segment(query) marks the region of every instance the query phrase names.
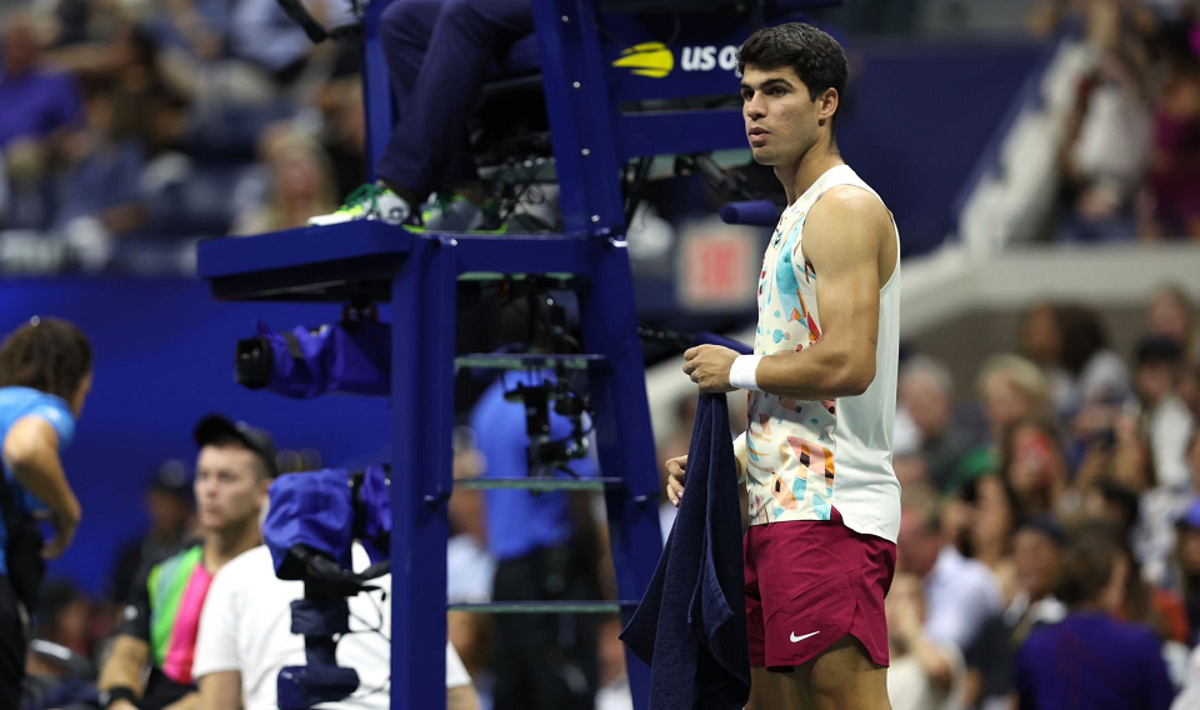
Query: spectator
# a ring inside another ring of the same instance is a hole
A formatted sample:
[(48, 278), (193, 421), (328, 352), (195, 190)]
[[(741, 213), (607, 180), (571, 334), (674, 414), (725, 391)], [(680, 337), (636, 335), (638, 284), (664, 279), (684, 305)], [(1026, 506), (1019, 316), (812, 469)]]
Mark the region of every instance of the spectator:
[(26, 660), (27, 673), (21, 710), (90, 710), (95, 707), (97, 695), (94, 683), (95, 669), (88, 658), (90, 643), (87, 626), (90, 601), (73, 583), (65, 580), (53, 580), (45, 584), (37, 611), (35, 633), (36, 642), (32, 644)]
[(1190, 631), (1189, 646), (1196, 646), (1200, 641), (1200, 499), (1196, 499), (1193, 504), (1176, 523), (1175, 561), (1178, 571), (1179, 588), (1183, 596)]
[(1064, 388), (1064, 384), (1055, 380), (1063, 377), (1062, 368), (1064, 341), (1064, 335), (1058, 309), (1052, 302), (1044, 301), (1034, 305), (1021, 314), (1018, 325), (1018, 349), (1021, 355), (1040, 367), (1049, 379), (1053, 399), (1060, 409), (1063, 395), (1060, 391)]
[(965, 518), (967, 523), (960, 550), (966, 557), (979, 561), (988, 567), (999, 582), (1006, 603), (1011, 601), (1016, 591), (1016, 570), (1012, 554), (1012, 538), (1014, 530), (1018, 524), (1018, 499), (1010, 487), (998, 476), (985, 476), (967, 482), (959, 492), (958, 497), (967, 507)]
[(131, 585), (138, 571), (158, 563), (178, 551), (191, 531), (194, 513), (194, 502), (192, 496), (192, 483), (185, 463), (176, 458), (162, 463), (155, 471), (143, 496), (143, 506), (150, 523), (149, 530), (139, 538), (128, 543), (121, 549), (113, 568), (111, 598), (119, 604), (128, 600)]
[[(1182, 665), (1186, 657), (1190, 632), (1185, 604), (1181, 596), (1173, 590), (1160, 588), (1148, 582), (1129, 544), (1123, 541), (1127, 538), (1116, 537), (1121, 546), (1121, 555), (1123, 562), (1129, 569), (1125, 593), (1125, 603), (1120, 615), (1120, 619), (1149, 627), (1164, 644), (1163, 655), (1166, 660), (1178, 650), (1181, 656), (1178, 665)], [(1089, 521), (1088, 525), (1110, 528), (1117, 537), (1122, 533), (1121, 527), (1104, 521)]]
[(1090, 441), (1086, 442), (1087, 450), (1079, 467), (1074, 486), (1075, 491), (1084, 494), (1100, 482), (1107, 481), (1123, 486), (1140, 496), (1158, 486), (1158, 479), (1149, 440), (1139, 426), (1137, 418), (1131, 414), (1124, 412), (1117, 414), (1110, 428), (1098, 432)]
[[(1062, 229), (1066, 237), (1079, 241), (1128, 240), (1137, 234), (1136, 200), (1144, 180), (1151, 154), (1153, 126), (1151, 98), (1145, 75), (1144, 61), (1139, 52), (1129, 50), (1128, 43), (1102, 49), (1096, 63), (1080, 82), (1059, 161), (1063, 175), (1063, 198), (1070, 213)], [(1109, 5), (1120, 4), (1107, 0)]]
[[(488, 553), (486, 525), (481, 491), (461, 487), (455, 489), (449, 503), (450, 535), (448, 546), (448, 601), (452, 603), (478, 603), (490, 601), (496, 562)], [(454, 475), (456, 480), (478, 478), (484, 464), (478, 451), (474, 449), (473, 435), (466, 439), (471, 443), (459, 443), (460, 438), (467, 437), (468, 427), (460, 427), (456, 432), (456, 450), (454, 458)]]
[(1187, 463), (1189, 470), (1189, 479), (1187, 485), (1175, 487), (1158, 486), (1144, 493), (1139, 500), (1135, 495), (1139, 521), (1132, 537), (1136, 557), (1143, 567), (1146, 579), (1162, 587), (1175, 586), (1170, 563), (1175, 545), (1176, 530), (1174, 525), (1187, 511), (1195, 500), (1200, 489), (1200, 429), (1194, 431), (1187, 451)]
[(945, 493), (952, 477), (961, 460), (974, 443), (970, 434), (955, 422), (953, 381), (948, 370), (942, 363), (925, 356), (917, 355), (908, 359), (903, 366), (899, 383), (899, 403), (913, 420), (920, 432), (920, 452), (927, 463), (930, 480), (935, 489)]
[(74, 81), (71, 77), (46, 69), (41, 63), (41, 45), (32, 19), (22, 11), (5, 17), (0, 55), (3, 70), (0, 74), (0, 149), (6, 149), (14, 140), (23, 138), (37, 142), (45, 159), (52, 150), (54, 140), (61, 137), (61, 132), (73, 127), (82, 117), (80, 98)]
[(144, 571), (125, 610), (125, 624), (118, 633), (99, 680), (102, 704), (108, 710), (162, 710), (182, 700), (190, 708), (198, 701), (192, 675), (194, 648), (202, 607), (214, 575), (229, 561), (260, 543), (259, 514), (267, 499), (267, 489), (276, 472), (274, 443), (266, 432), (213, 414), (202, 419), (193, 432), (199, 451), (194, 486), (203, 541)]
[(1128, 369), (1121, 357), (1111, 349), (1106, 331), (1097, 312), (1084, 306), (1068, 304), (1058, 307), (1058, 317), (1063, 333), (1062, 367), (1070, 379), (1070, 398), (1068, 405), (1072, 414), (1084, 407), (1121, 401), (1130, 393), (1130, 377)]
[(1176, 343), (1184, 353), (1185, 359), (1191, 359), (1200, 354), (1200, 329), (1197, 325), (1196, 312), (1183, 288), (1175, 283), (1161, 288), (1153, 297), (1147, 311), (1147, 333), (1150, 337), (1161, 338)]
[(1060, 305), (1044, 302), (1034, 306), (1022, 316), (1019, 328), (1019, 347), (1023, 355), (1041, 367), (1049, 385), (1056, 415), (1064, 419), (1071, 417), (1086, 407), (1121, 401), (1129, 392), (1129, 373), (1122, 359), (1109, 348), (1107, 335), (1098, 315), (1089, 308), (1070, 304)]
[(1052, 517), (1042, 516), (1022, 523), (1013, 536), (1013, 556), (1017, 591), (1002, 613), (993, 614), (985, 622), (979, 636), (966, 652), (969, 669), (966, 695), (968, 704), (983, 710), (1007, 709), (1017, 653), (1032, 630), (1040, 625), (1058, 622), (1066, 615), (1066, 608), (1053, 596), (1067, 535)]
[(36, 634), (37, 638), (55, 643), (83, 657), (91, 656), (91, 639), (88, 633), (88, 622), (92, 603), (75, 584), (65, 579), (49, 580), (44, 586), (36, 613)]
[(1068, 469), (1054, 425), (1044, 420), (1025, 419), (1017, 422), (1007, 429), (1002, 440), (1000, 469), (1004, 482), (1012, 489), (1018, 504), (1018, 518), (1023, 519), (1042, 514), (1059, 512), (1061, 505), (1076, 506), (1078, 501), (1063, 500), (1068, 489)]
[(0, 217), (8, 228), (44, 229), (49, 227), (54, 214), (52, 184), (49, 178), (51, 168), (62, 154), (66, 132), (82, 120), (82, 108), (78, 90), (73, 77), (45, 69), (41, 62), (41, 48), (33, 22), (23, 11), (5, 18), (0, 49), (0, 150), (4, 155), (10, 190), (7, 209)]
[(336, 207), (332, 170), (323, 148), (315, 141), (294, 133), (285, 133), (268, 143), (267, 158), (271, 173), (269, 193), (266, 203), (237, 217), (233, 229), (233, 234), (246, 235), (303, 227), (312, 214), (330, 211)]
[(1020, 420), (1046, 413), (1050, 395), (1045, 378), (1035, 365), (1027, 359), (1012, 355), (998, 355), (990, 358), (985, 362), (978, 379), (978, 387), (984, 403), (985, 414), (990, 425), (993, 441), (1000, 442), (1006, 429)]
[(887, 679), (888, 692), (892, 710), (957, 710), (963, 706), (963, 686), (965, 667), (961, 651), (951, 643), (933, 641), (927, 636), (924, 627), (926, 612), (925, 596), (920, 579), (911, 574), (898, 574), (893, 582), (886, 601), (890, 662)]
[(949, 488), (955, 488), (971, 477), (1000, 470), (999, 450), (1007, 428), (1021, 420), (1049, 414), (1051, 404), (1049, 385), (1038, 366), (1027, 359), (1016, 355), (1003, 354), (990, 357), (984, 364), (977, 378), (977, 387), (989, 428), (989, 444), (971, 450), (963, 457)]
[(1193, 56), (1173, 68), (1162, 92), (1157, 112), (1150, 184), (1154, 200), (1152, 225), (1142, 234), (1147, 238), (1200, 238), (1200, 131), (1200, 70)]
[(908, 453), (894, 453), (893, 468), (897, 479), (901, 486), (902, 496), (904, 491), (931, 488), (933, 484), (928, 463), (924, 455), (919, 452), (912, 452)]
[(925, 624), (925, 633), (933, 642), (953, 644), (962, 652), (973, 642), (986, 618), (1002, 607), (1002, 596), (999, 584), (989, 569), (982, 563), (964, 558), (952, 545), (945, 542), (941, 533), (939, 502), (931, 492), (910, 494), (905, 500), (898, 543), (898, 566), (901, 571), (914, 575), (923, 582), (928, 615)]
[(109, 81), (85, 83), (85, 125), (69, 135), (64, 153), (66, 159), (60, 179), (56, 218), (53, 226), (65, 232), (69, 243), (84, 255), (84, 267), (93, 270), (106, 266), (114, 237), (131, 232), (144, 225), (149, 213), (140, 191), (140, 179), (145, 163), (144, 149), (134, 138), (118, 136), (114, 121), (115, 104)]
[(1018, 654), (1015, 686), (1021, 710), (1167, 710), (1175, 693), (1161, 655), (1159, 641), (1150, 630), (1117, 619), (1123, 608), (1128, 568), (1115, 541), (1101, 534), (1090, 534), (1073, 540), (1063, 558), (1060, 595), (1071, 611), (1063, 622), (1034, 631)]
[(1141, 427), (1150, 443), (1158, 483), (1170, 487), (1187, 486), (1188, 477), (1184, 453), (1194, 425), (1189, 411), (1176, 393), (1182, 377), (1183, 361), (1182, 349), (1175, 342), (1159, 338), (1148, 338), (1139, 343), (1135, 352), (1135, 389), (1141, 408)]

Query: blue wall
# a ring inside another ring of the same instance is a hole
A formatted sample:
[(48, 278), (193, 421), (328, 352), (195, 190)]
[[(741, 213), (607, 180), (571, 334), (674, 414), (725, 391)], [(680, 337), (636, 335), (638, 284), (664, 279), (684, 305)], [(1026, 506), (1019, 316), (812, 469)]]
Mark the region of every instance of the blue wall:
[(192, 425), (204, 414), (214, 410), (265, 427), (273, 433), (280, 448), (316, 448), (328, 464), (377, 459), (386, 448), (388, 413), (387, 400), (334, 395), (310, 401), (298, 401), (242, 389), (233, 382), (234, 340), (251, 334), (255, 319), (261, 317), (277, 328), (334, 321), (341, 309), (326, 305), (220, 304), (211, 301), (205, 284), (185, 279), (141, 281), (69, 278), (39, 280), (10, 280), (0, 283), (0, 329), (6, 334), (35, 314), (58, 316), (75, 322), (87, 332), (96, 350), (95, 385), (72, 444), (63, 457), (68, 477), (80, 500), (85, 515), (75, 543), (63, 558), (51, 564), (49, 574), (71, 577), (92, 592), (101, 591), (117, 548), (145, 527), (140, 497), (151, 470), (161, 460), (177, 456), (194, 462), (196, 451), (191, 439)]
[(983, 42), (970, 44), (914, 44), (850, 48), (853, 77), (848, 92), (851, 105), (838, 127), (840, 148), (846, 161), (885, 198), (896, 217), (906, 257), (935, 249), (956, 226), (955, 201), (1041, 55), (1042, 45), (1030, 42)]

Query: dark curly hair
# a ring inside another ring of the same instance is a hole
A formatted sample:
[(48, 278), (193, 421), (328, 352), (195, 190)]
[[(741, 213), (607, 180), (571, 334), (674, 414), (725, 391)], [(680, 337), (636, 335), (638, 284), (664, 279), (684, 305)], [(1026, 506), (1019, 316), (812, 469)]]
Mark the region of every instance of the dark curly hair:
[(75, 396), (81, 384), (92, 368), (93, 352), (89, 340), (76, 326), (64, 320), (53, 318), (34, 319), (10, 334), (0, 345), (0, 387), (23, 386), (59, 396), (69, 401)]
[[(744, 42), (738, 56), (738, 72), (743, 74), (747, 64), (767, 70), (791, 67), (808, 88), (811, 100), (815, 101), (827, 89), (834, 88), (841, 98), (844, 92), (848, 76), (848, 64), (844, 49), (835, 39), (821, 29), (805, 23), (793, 22), (758, 30)], [(836, 129), (837, 113), (831, 120), (831, 129)]]

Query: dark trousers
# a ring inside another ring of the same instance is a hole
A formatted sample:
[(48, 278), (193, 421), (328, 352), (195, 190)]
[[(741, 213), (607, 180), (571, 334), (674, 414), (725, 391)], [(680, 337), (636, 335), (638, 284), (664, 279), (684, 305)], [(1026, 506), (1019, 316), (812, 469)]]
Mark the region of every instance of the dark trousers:
[(399, 119), (377, 167), (377, 174), (389, 183), (410, 189), (422, 200), (432, 191), (478, 179), (467, 139), (467, 122), (492, 58), (516, 40), (534, 31), (530, 0), (393, 0), (382, 14), (380, 32)]
[(26, 646), (25, 626), (21, 609), (11, 583), (7, 576), (0, 574), (0, 708), (17, 708), (21, 707), (22, 685), (25, 674)]
[[(494, 693), (494, 710), (593, 710), (598, 675), (597, 640), (594, 615), (526, 614), (500, 614), (495, 617), (496, 635), (494, 650), (496, 681)], [(589, 559), (568, 546), (541, 550), (528, 556), (498, 562), (494, 585), (494, 601), (536, 600), (541, 601), (595, 599), (597, 594), (594, 568), (589, 568)]]

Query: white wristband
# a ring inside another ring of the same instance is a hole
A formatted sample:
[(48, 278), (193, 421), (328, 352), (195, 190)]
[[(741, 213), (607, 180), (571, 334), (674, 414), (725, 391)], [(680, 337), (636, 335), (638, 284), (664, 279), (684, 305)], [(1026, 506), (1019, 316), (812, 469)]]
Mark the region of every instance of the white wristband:
[(759, 391), (756, 379), (756, 369), (763, 355), (742, 355), (735, 358), (731, 367), (729, 377), (731, 385), (737, 389)]

